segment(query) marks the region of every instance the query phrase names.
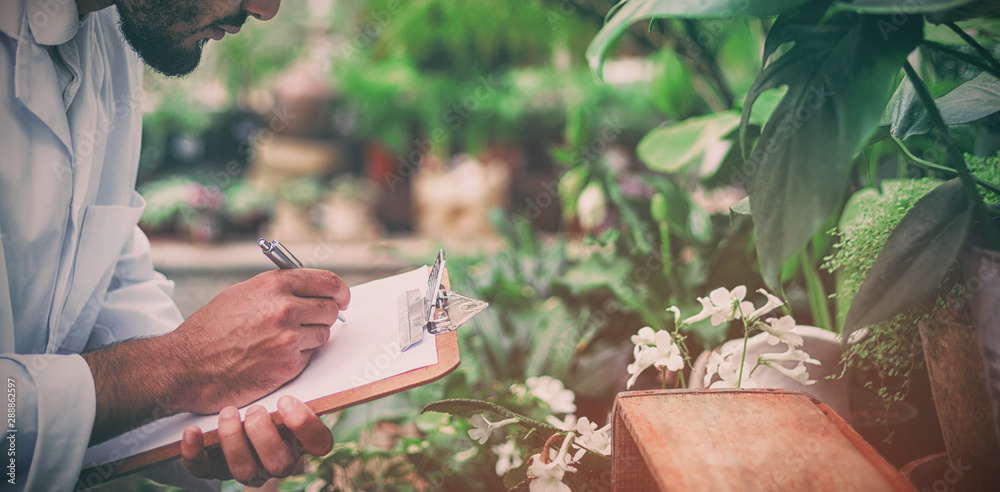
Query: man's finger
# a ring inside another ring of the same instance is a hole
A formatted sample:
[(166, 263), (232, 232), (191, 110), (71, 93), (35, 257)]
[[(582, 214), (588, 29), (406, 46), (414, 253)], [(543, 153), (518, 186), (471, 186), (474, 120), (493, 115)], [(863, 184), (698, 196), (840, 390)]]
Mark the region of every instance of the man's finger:
[(314, 456), (323, 456), (330, 452), (334, 443), (330, 431), (310, 408), (296, 398), (289, 395), (279, 398), (278, 405), (279, 412), (286, 427), (290, 430), (301, 445), (304, 452)]
[(271, 419), (270, 415), (265, 408), (259, 405), (255, 405), (247, 409), (244, 429), (257, 453), (260, 462), (271, 476), (283, 478), (289, 476), (297, 462), (298, 456), (289, 450)]
[(222, 450), (228, 467), (233, 478), (245, 485), (258, 486), (264, 483), (269, 477), (259, 466), (244, 432), (243, 424), (240, 419), (239, 411), (234, 407), (226, 407), (219, 413), (219, 427), (218, 431)]
[(302, 268), (276, 271), (275, 273), (283, 275), (292, 294), (299, 297), (313, 297), (333, 299), (341, 309), (347, 309), (350, 302), (350, 290), (346, 283), (337, 275), (327, 270), (308, 269)]
[(299, 325), (322, 325), (328, 327), (332, 326), (336, 322), (340, 307), (334, 299), (326, 298), (296, 297), (293, 303), (296, 313), (296, 319)]
[(204, 447), (204, 437), (200, 428), (194, 425), (190, 425), (184, 430), (181, 445), (181, 452), (182, 464), (191, 471), (194, 476), (201, 478), (213, 478), (212, 473), (213, 469), (211, 460)]
[(300, 351), (307, 351), (316, 349), (325, 345), (329, 341), (330, 335), (330, 329), (326, 326), (310, 326), (308, 327), (301, 327), (302, 332), (301, 341), (299, 348)]

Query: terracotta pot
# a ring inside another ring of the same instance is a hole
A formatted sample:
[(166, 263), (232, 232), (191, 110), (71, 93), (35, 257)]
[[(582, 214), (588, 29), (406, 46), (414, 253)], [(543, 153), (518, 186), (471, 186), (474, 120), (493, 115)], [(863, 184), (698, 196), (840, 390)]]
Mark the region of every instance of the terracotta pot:
[(920, 325), (920, 333), (932, 390), (948, 456), (952, 463), (963, 469), (963, 476), (957, 480), (955, 490), (988, 490), (1000, 482), (1000, 452), (993, 424), (978, 339), (967, 310), (958, 309), (945, 316), (939, 316)]
[(995, 435), (1000, 442), (1000, 253), (980, 248), (971, 248), (970, 254), (963, 256), (962, 266), (968, 292), (973, 324), (975, 326), (985, 372), (985, 380), (990, 398)]

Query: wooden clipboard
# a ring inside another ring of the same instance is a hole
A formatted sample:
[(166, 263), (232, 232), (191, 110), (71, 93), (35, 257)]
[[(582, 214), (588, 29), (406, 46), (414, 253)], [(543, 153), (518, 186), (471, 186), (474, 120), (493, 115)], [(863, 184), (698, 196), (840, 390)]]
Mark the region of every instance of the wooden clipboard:
[[(312, 400), (305, 404), (318, 415), (324, 415), (365, 403), (435, 381), (445, 376), (459, 366), (460, 359), (457, 330), (438, 335), (427, 335), (434, 337), (437, 350), (437, 363)], [(116, 461), (83, 470), (80, 475), (80, 484), (88, 486), (94, 486), (124, 475), (138, 471), (180, 456), (180, 435), (178, 441)], [(204, 441), (206, 448), (216, 447), (220, 443), (217, 429), (204, 433)], [(284, 425), (278, 412), (271, 412), (271, 419), (279, 428)], [(441, 283), (450, 288), (447, 270)]]

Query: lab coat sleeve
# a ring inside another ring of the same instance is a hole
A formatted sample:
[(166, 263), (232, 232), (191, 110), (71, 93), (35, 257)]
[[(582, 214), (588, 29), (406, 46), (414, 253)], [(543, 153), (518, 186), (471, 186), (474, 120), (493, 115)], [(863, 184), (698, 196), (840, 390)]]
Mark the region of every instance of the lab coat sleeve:
[[(0, 373), (5, 375), (5, 399), (7, 408), (3, 446), (3, 490), (73, 490), (77, 484), (79, 473), (90, 437), (96, 409), (94, 385), (89, 367), (81, 356), (44, 354), (28, 355), (3, 354), (0, 358)], [(15, 417), (9, 416), (12, 409)]]
[(183, 322), (183, 318), (172, 298), (174, 284), (153, 269), (149, 241), (139, 228), (135, 226), (132, 238), (126, 244), (116, 264), (114, 273), (87, 344), (88, 351), (110, 343), (136, 337), (158, 335), (170, 332)]

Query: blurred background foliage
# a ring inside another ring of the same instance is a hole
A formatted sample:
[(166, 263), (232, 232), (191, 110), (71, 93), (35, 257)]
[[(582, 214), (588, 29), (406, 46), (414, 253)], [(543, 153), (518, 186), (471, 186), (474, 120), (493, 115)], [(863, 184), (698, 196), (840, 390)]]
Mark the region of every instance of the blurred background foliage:
[[(148, 73), (139, 188), (149, 203), (142, 225), (153, 235), (205, 230), (204, 222), (216, 216), (223, 239), (251, 236), (275, 217), (280, 202), (313, 214), (332, 194), (376, 202), (373, 216), (390, 235), (421, 234), (412, 218), (416, 175), (455, 172), (459, 158), (467, 155), (484, 166), (498, 166), (511, 177), (499, 205), (484, 218), (500, 245), (478, 254), (448, 257), (453, 290), (490, 302), (491, 307), (459, 331), (463, 364), (441, 381), (328, 417), (338, 445), (330, 456), (312, 461), (305, 474), (282, 482), (283, 490), (404, 490), (506, 490), (523, 468), (502, 477), (494, 473), (495, 455), (467, 438), (468, 422), (435, 414), (418, 415), (423, 405), (447, 397), (477, 397), (542, 413), (546, 408), (519, 400), (509, 389), (533, 376), (552, 375), (577, 393), (578, 416), (605, 423), (615, 394), (624, 389), (632, 347), (628, 337), (644, 326), (670, 328), (675, 320), (664, 308), (676, 304), (687, 317), (701, 310), (696, 298), (719, 286), (763, 287), (743, 178), (738, 129), (744, 97), (761, 70), (761, 55), (773, 21), (730, 16), (716, 19), (661, 19), (630, 26), (609, 56), (600, 83), (592, 75), (583, 55), (616, 2), (609, 0), (487, 0), (476, 2), (449, 0), (283, 0), (280, 14), (269, 23), (250, 22), (240, 34), (210, 45), (200, 71), (185, 79), (164, 79)], [(836, 278), (820, 266), (834, 251), (836, 220), (832, 219), (801, 254), (781, 268), (782, 294), (798, 322), (839, 331)], [(255, 175), (277, 141), (336, 147), (337, 163), (267, 187)], [(852, 178), (852, 190), (879, 186), (883, 179), (937, 177), (905, 165), (894, 147), (879, 143), (858, 157), (866, 163)], [(921, 67), (937, 97), (979, 73), (923, 51)], [(738, 327), (711, 327), (707, 320), (690, 328), (687, 348), (693, 356), (739, 334)], [(778, 90), (759, 95), (746, 134), (753, 140), (784, 94)], [(959, 131), (973, 145), (996, 132), (995, 117)], [(933, 151), (933, 141), (917, 137), (907, 143), (916, 151)], [(639, 388), (661, 386), (651, 375), (640, 379)], [(939, 30), (928, 30), (928, 38), (955, 41)], [(435, 199), (445, 203), (449, 190), (437, 189)]]

